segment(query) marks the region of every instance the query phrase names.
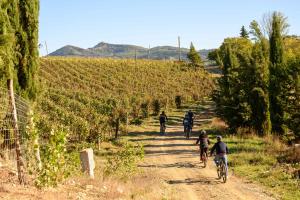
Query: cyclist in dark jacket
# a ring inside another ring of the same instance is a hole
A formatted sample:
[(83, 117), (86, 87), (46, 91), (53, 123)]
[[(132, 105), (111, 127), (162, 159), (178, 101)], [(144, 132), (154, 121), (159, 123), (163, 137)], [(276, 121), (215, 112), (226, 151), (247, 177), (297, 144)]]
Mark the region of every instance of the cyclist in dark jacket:
[(184, 132), (185, 132), (191, 128), (191, 125), (188, 114), (185, 114), (185, 118), (184, 116), (183, 121)]
[(203, 156), (205, 152), (206, 157), (208, 157), (208, 153), (207, 153), (210, 142), (210, 141), (207, 134), (205, 130), (202, 130), (200, 134), (198, 140), (197, 138), (196, 144), (199, 144), (200, 150), (200, 160), (203, 161)]
[(187, 112), (189, 121), (191, 125), (191, 129), (193, 127), (194, 117), (194, 113), (190, 110)]
[(222, 143), (222, 138), (221, 136), (217, 136), (217, 143), (215, 143), (211, 150), (210, 155), (212, 155), (216, 150), (216, 155), (214, 159), (214, 160), (217, 166), (221, 158), (222, 159), (223, 159), (225, 163), (226, 171), (226, 175), (228, 175), (228, 165), (227, 154), (229, 153), (227, 145), (223, 142)]
[(163, 110), (159, 117), (160, 127), (161, 130), (165, 130), (166, 128), (166, 123), (168, 119), (164, 111)]

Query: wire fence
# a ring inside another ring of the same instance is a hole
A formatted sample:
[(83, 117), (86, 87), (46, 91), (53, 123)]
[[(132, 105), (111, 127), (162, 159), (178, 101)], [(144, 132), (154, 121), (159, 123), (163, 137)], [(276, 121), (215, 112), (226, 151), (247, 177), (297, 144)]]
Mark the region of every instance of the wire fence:
[[(17, 119), (17, 126), (15, 125), (14, 112), (8, 89), (0, 87), (0, 166), (4, 166), (16, 170), (17, 168), (17, 155), (16, 151), (17, 145), (17, 139), (19, 139), (21, 147), (21, 153), (25, 152), (23, 146), (25, 142), (26, 134), (26, 127), (28, 123), (29, 119), (29, 103), (24, 99), (16, 94), (14, 94), (15, 103), (16, 107)], [(16, 130), (16, 126), (19, 129)], [(24, 160), (22, 160), (22, 161), (24, 165)]]

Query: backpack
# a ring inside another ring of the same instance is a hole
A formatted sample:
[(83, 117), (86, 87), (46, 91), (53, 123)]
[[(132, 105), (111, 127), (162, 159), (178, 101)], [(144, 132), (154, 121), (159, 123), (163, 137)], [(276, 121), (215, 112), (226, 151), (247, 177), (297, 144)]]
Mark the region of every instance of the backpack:
[(165, 123), (166, 121), (166, 116), (162, 115), (161, 114), (159, 119), (160, 123)]
[(183, 125), (189, 125), (189, 120), (186, 118), (185, 118), (183, 123), (185, 124)]

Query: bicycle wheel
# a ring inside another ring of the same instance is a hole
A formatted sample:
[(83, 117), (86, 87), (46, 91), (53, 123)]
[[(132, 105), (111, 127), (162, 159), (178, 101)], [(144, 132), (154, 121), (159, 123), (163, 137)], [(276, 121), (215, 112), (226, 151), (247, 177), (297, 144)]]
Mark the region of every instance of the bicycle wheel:
[(221, 167), (221, 174), (223, 182), (224, 183), (226, 183), (227, 179), (226, 170), (225, 164), (222, 158)]
[(165, 133), (165, 126), (163, 125), (161, 125), (160, 130), (161, 134), (164, 135)]
[(187, 133), (186, 138), (189, 139), (190, 137), (191, 129), (189, 128), (187, 128)]
[(205, 153), (204, 152), (203, 159), (204, 168), (206, 168), (207, 164), (207, 157)]
[(219, 179), (221, 179), (221, 171), (220, 164), (217, 164), (217, 174)]

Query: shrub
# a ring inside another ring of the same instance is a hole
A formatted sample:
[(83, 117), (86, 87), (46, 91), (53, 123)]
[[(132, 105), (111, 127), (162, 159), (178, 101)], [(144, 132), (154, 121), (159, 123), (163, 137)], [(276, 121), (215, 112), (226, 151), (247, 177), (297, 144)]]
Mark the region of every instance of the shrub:
[(175, 98), (175, 100), (176, 108), (179, 109), (181, 108), (182, 101), (182, 97), (179, 95), (178, 94)]
[(39, 173), (35, 184), (39, 187), (49, 187), (56, 186), (60, 182), (70, 175), (72, 171), (76, 170), (79, 165), (79, 154), (66, 153), (66, 149), (67, 133), (61, 129), (56, 130), (52, 130), (46, 145), (41, 146), (41, 152), (42, 168)]
[(161, 107), (160, 101), (156, 99), (154, 100), (153, 100), (152, 104), (153, 114), (156, 116), (160, 113)]
[(137, 162), (142, 159), (143, 159), (144, 155), (144, 149), (142, 145), (134, 146), (127, 142), (123, 144), (121, 143), (123, 146), (120, 150), (116, 152), (113, 156), (107, 157), (107, 162), (105, 168), (105, 174), (108, 175), (116, 175), (120, 176), (124, 178), (131, 176), (137, 169)]
[(136, 126), (142, 125), (143, 122), (142, 119), (138, 118), (135, 118), (131, 120), (130, 123), (132, 125), (138, 125)]
[(296, 148), (298, 147), (294, 147), (289, 149), (282, 155), (283, 156), (278, 157), (278, 161), (281, 162), (296, 163), (300, 163), (300, 147)]
[(150, 105), (149, 101), (145, 101), (147, 102), (142, 103), (140, 107), (141, 107), (142, 115), (143, 118), (148, 118), (149, 116)]

